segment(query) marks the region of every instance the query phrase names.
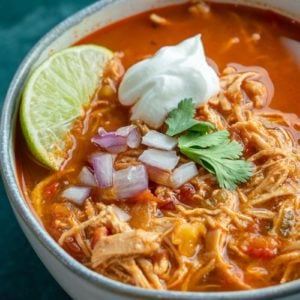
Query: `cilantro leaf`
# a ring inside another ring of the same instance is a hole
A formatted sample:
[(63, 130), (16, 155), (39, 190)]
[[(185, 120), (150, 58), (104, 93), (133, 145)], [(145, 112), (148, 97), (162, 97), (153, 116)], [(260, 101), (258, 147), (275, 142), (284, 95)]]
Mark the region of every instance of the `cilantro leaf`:
[(208, 148), (203, 149), (198, 147), (189, 147), (189, 149), (192, 148), (191, 151), (196, 154), (203, 156), (210, 157), (217, 157), (221, 159), (227, 159), (225, 158), (232, 159), (238, 159), (242, 154), (243, 148), (241, 144), (235, 141), (229, 141), (229, 139), (226, 139), (221, 143), (216, 146), (212, 146)]
[(203, 134), (209, 133), (216, 130), (216, 127), (212, 123), (195, 120), (194, 118), (196, 111), (195, 106), (192, 99), (184, 99), (179, 103), (177, 108), (170, 112), (169, 117), (166, 121), (167, 126), (168, 124), (168, 129), (166, 133), (167, 135), (172, 136), (176, 135), (185, 131), (188, 130), (196, 132)]
[(198, 124), (194, 125), (193, 127), (189, 128), (189, 131), (198, 132), (202, 134), (202, 135), (205, 134), (215, 131), (216, 131), (216, 126), (209, 122), (199, 121), (198, 120)]
[(226, 130), (222, 130), (224, 131), (219, 131), (209, 134), (202, 135), (201, 133), (189, 132), (187, 134), (180, 136), (178, 140), (179, 144), (179, 147), (197, 147), (204, 148), (211, 147), (219, 145), (223, 143), (229, 139), (229, 132)]
[(213, 159), (204, 158), (203, 161), (211, 165), (217, 178), (220, 187), (230, 190), (233, 190), (237, 188), (238, 184), (246, 182), (252, 174), (252, 164), (244, 160), (218, 159)]
[(235, 189), (239, 183), (247, 182), (252, 173), (252, 164), (246, 161), (237, 159), (240, 157), (243, 148), (240, 144), (235, 141), (229, 142), (231, 143), (226, 142), (213, 147), (207, 148), (205, 149), (189, 147), (181, 147), (179, 146), (182, 153), (202, 166), (211, 173), (215, 174), (217, 178), (219, 184), (221, 188), (225, 188), (231, 190)]
[(243, 149), (242, 145), (235, 141), (230, 141), (229, 134), (227, 130), (218, 131), (214, 125), (208, 122), (201, 122), (194, 119), (196, 111), (192, 99), (185, 99), (179, 103), (178, 107), (171, 112), (166, 122), (168, 126), (167, 135), (173, 136), (182, 133), (178, 140), (178, 145), (180, 152), (204, 167), (209, 172), (215, 175), (221, 188), (225, 188), (231, 190), (235, 189), (239, 183), (246, 182), (252, 174), (253, 168), (252, 164), (244, 160), (240, 159)]
[(195, 114), (195, 108), (192, 99), (184, 99), (179, 103), (178, 108), (177, 108), (170, 112), (169, 117), (166, 121), (166, 123), (169, 127), (166, 133), (167, 135), (172, 136), (173, 136), (182, 132), (198, 124), (198, 123), (199, 122), (194, 119), (193, 118)]

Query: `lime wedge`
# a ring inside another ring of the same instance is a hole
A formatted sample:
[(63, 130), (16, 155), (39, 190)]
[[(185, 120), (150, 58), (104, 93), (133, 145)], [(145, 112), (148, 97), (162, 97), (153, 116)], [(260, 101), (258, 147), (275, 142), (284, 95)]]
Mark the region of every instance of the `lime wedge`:
[(23, 134), (32, 153), (40, 162), (51, 169), (58, 170), (65, 159), (69, 144), (66, 138), (76, 119), (82, 115), (85, 106), (90, 102), (100, 85), (104, 67), (113, 54), (110, 50), (99, 46), (91, 45), (83, 45), (69, 48), (61, 51), (50, 57), (34, 70), (26, 84), (23, 94), (20, 111), (20, 117)]

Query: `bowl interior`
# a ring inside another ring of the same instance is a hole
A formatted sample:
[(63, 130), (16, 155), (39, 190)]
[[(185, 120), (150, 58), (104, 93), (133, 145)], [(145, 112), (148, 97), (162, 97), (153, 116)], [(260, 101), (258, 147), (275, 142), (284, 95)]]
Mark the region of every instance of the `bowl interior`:
[[(95, 31), (123, 18), (137, 14), (144, 11), (169, 5), (179, 4), (187, 1), (183, 0), (149, 0), (145, 1), (137, 0), (102, 0), (71, 17), (56, 27), (41, 40), (32, 50), (25, 59), (19, 68), (12, 82), (5, 101), (1, 122), (1, 169), (4, 182), (13, 207), (17, 215), (22, 218), (25, 223), (45, 247), (60, 259), (63, 258), (65, 264), (73, 270), (71, 271), (78, 272), (82, 277), (86, 275), (88, 279), (99, 285), (109, 285), (113, 288), (120, 289), (121, 285), (127, 293), (135, 293), (140, 290), (139, 295), (160, 296), (166, 299), (172, 295), (177, 298), (181, 298), (182, 293), (172, 292), (162, 292), (150, 291), (113, 283), (112, 281), (96, 274), (77, 263), (62, 250), (48, 235), (36, 219), (24, 200), (18, 184), (14, 155), (14, 132), (20, 99), (20, 95), (27, 77), (32, 69), (50, 55), (57, 51), (67, 47), (79, 40), (86, 35)], [(273, 10), (295, 19), (300, 20), (300, 2), (293, 0), (216, 0), (213, 2), (232, 3), (239, 3)], [(290, 293), (295, 290), (300, 290), (299, 282), (292, 282), (285, 285), (263, 289), (266, 292), (251, 291), (252, 299), (264, 296), (269, 297), (277, 293), (277, 295), (286, 293), (285, 288)], [(239, 292), (235, 293), (229, 292), (222, 295), (223, 299), (241, 298), (244, 292)], [(216, 293), (211, 293), (210, 296), (205, 296), (206, 299), (217, 299)], [(188, 293), (193, 298), (198, 298), (200, 294)]]

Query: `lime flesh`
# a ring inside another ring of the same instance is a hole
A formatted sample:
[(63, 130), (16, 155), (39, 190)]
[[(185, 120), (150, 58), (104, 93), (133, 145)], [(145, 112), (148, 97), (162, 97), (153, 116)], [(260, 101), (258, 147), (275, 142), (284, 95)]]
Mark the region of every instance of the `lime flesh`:
[(65, 159), (69, 144), (66, 138), (72, 127), (75, 120), (83, 114), (84, 108), (92, 99), (96, 91), (100, 86), (104, 68), (108, 61), (113, 55), (111, 51), (103, 47), (92, 45), (83, 45), (69, 48), (61, 51), (50, 57), (34, 70), (26, 84), (23, 94), (20, 110), (20, 116), (21, 126), (25, 139), (32, 154), (43, 164), (53, 170), (58, 170)]

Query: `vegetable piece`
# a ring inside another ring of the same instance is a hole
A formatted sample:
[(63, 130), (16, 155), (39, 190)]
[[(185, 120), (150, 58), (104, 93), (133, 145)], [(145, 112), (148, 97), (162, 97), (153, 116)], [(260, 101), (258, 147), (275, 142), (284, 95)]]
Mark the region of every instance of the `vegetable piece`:
[(113, 184), (113, 157), (111, 154), (107, 154), (103, 153), (103, 154), (94, 155), (92, 158), (92, 164), (95, 174), (96, 181), (98, 186), (101, 188), (107, 188), (112, 186)]
[(177, 143), (177, 139), (171, 137), (154, 130), (150, 130), (143, 138), (142, 140), (142, 144), (143, 144), (150, 147), (157, 148), (163, 150), (172, 150), (176, 147)]
[(183, 223), (176, 226), (173, 233), (172, 238), (172, 243), (176, 245), (178, 245), (178, 249), (180, 254), (185, 256), (190, 257), (194, 255), (199, 241), (198, 241), (201, 236), (205, 235), (206, 231), (206, 228), (202, 223), (196, 222), (192, 223)]
[(133, 149), (138, 148), (141, 143), (141, 139), (142, 139), (140, 132), (137, 127), (136, 127), (132, 129), (128, 135), (127, 140), (127, 145), (131, 148)]
[(172, 182), (174, 187), (177, 188), (181, 186), (193, 178), (198, 175), (198, 170), (195, 163), (194, 162), (190, 162), (185, 164), (184, 164), (174, 170), (172, 176)]
[[(137, 201), (132, 207), (130, 211), (132, 218), (130, 221), (130, 225), (134, 228), (137, 228), (147, 230), (153, 230), (153, 221), (155, 220), (156, 210), (156, 205), (151, 200), (149, 201)], [(148, 191), (147, 189), (146, 194)], [(154, 197), (153, 194), (152, 197)]]
[(119, 128), (116, 132), (116, 134), (123, 136), (127, 138), (127, 145), (131, 148), (133, 149), (139, 147), (139, 146), (141, 142), (141, 135), (139, 130), (136, 126), (132, 125), (130, 125), (128, 126)]
[(146, 150), (140, 155), (138, 159), (142, 162), (146, 164), (163, 170), (170, 171), (174, 169), (177, 164), (179, 160), (179, 157), (177, 156), (175, 151), (166, 151), (153, 149), (150, 149)]
[(71, 186), (63, 191), (62, 196), (75, 204), (80, 205), (82, 205), (84, 202), (88, 197), (90, 193), (91, 189), (88, 187)]
[(242, 160), (238, 160), (238, 158), (242, 153), (242, 146), (235, 141), (231, 142), (225, 141), (225, 143), (217, 146), (210, 147), (205, 149), (193, 148), (186, 147), (181, 145), (179, 150), (188, 157), (203, 166), (207, 170), (211, 173), (215, 174), (219, 183), (220, 187), (232, 190), (237, 187), (238, 183), (242, 183), (248, 180), (252, 173), (252, 164), (246, 161)]
[(179, 104), (177, 108), (170, 112), (169, 117), (166, 121), (166, 123), (169, 127), (166, 133), (170, 136), (174, 136), (187, 130), (197, 131), (203, 133), (207, 133), (211, 131), (211, 130), (215, 130), (215, 126), (208, 122), (201, 122), (194, 119), (195, 112), (196, 112), (194, 104), (192, 99), (183, 99)]
[(167, 131), (168, 136), (173, 136), (182, 132), (196, 125), (198, 122), (194, 119), (193, 118), (195, 114), (195, 108), (193, 102), (192, 104), (192, 99), (184, 99), (178, 104), (178, 108), (177, 108), (170, 112), (169, 117), (166, 121), (166, 123), (169, 127)]
[(207, 134), (203, 135), (198, 133), (192, 132), (188, 132), (187, 134), (180, 136), (179, 141), (180, 146), (183, 147), (196, 147), (205, 148), (215, 146), (225, 143), (223, 142), (229, 139), (229, 132), (226, 130), (221, 130), (223, 131), (219, 131), (209, 134)]
[(58, 187), (59, 189), (60, 183), (58, 182), (53, 182), (51, 183), (44, 188), (43, 193), (43, 197), (50, 199), (50, 198), (55, 197), (53, 196), (57, 193)]
[(263, 236), (258, 236), (250, 235), (247, 239), (242, 246), (242, 250), (251, 257), (259, 259), (270, 259), (274, 257), (278, 254), (278, 246), (279, 246), (277, 242), (274, 238), (266, 236), (262, 237)]
[(215, 126), (212, 123), (203, 121), (197, 123), (199, 124), (194, 125), (193, 127), (189, 128), (189, 131), (196, 132), (198, 132), (204, 135), (205, 134), (210, 133), (217, 130)]
[(176, 210), (176, 206), (174, 202), (175, 201), (170, 201), (165, 204), (160, 205), (159, 207), (161, 210), (172, 211)]
[(139, 202), (158, 202), (158, 200), (156, 196), (154, 196), (152, 192), (148, 189), (138, 194), (132, 198), (134, 201)]
[(180, 201), (186, 204), (194, 203), (193, 202), (193, 196), (194, 196), (196, 192), (195, 188), (192, 184), (188, 183), (187, 183), (180, 187), (180, 191), (178, 197)]
[(164, 170), (154, 167), (148, 165), (146, 166), (148, 173), (149, 179), (153, 182), (157, 183), (158, 184), (170, 187), (174, 186), (173, 185), (171, 175), (171, 171), (168, 171)]
[(115, 172), (113, 177), (114, 179), (114, 185), (118, 200), (119, 199), (124, 199), (132, 197), (145, 190), (148, 188), (148, 177), (146, 169), (142, 164), (137, 166), (132, 166), (122, 170)]
[(101, 135), (97, 135), (93, 137), (91, 141), (107, 151), (111, 153), (120, 153), (126, 151), (127, 147), (127, 138), (124, 136), (117, 134), (114, 132), (107, 132), (109, 133), (104, 133)]
[(172, 135), (187, 131), (187, 132), (179, 137), (178, 141), (178, 145), (180, 152), (199, 164), (211, 173), (216, 175), (220, 187), (232, 190), (236, 188), (239, 183), (246, 182), (252, 174), (253, 168), (252, 164), (244, 160), (240, 160), (243, 149), (242, 145), (235, 141), (230, 141), (229, 136), (229, 132), (226, 130), (214, 132), (216, 128), (207, 122), (199, 122), (193, 119), (195, 112), (194, 105), (191, 99), (186, 99), (179, 103), (178, 108), (171, 112), (169, 119), (165, 122), (170, 126), (166, 134)]
[(125, 211), (114, 204), (111, 205), (111, 206), (116, 215), (120, 221), (125, 222), (129, 221), (131, 218), (131, 216)]
[(98, 133), (101, 137), (102, 134), (106, 134), (107, 132), (103, 127), (99, 127), (98, 129)]
[(97, 183), (93, 173), (90, 171), (88, 167), (84, 166), (81, 171), (79, 175), (79, 179), (81, 183), (82, 184), (87, 186), (96, 187), (97, 185)]

